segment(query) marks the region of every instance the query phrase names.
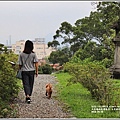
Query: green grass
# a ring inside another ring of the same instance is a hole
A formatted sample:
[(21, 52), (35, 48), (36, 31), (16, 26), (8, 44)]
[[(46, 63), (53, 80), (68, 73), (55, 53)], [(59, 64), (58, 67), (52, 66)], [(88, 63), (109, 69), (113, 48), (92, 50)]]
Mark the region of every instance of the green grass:
[[(90, 92), (80, 84), (79, 83), (75, 84), (68, 85), (68, 80), (71, 76), (67, 73), (61, 73), (63, 72), (55, 74), (53, 75), (56, 76), (58, 81), (59, 81), (56, 87), (58, 92), (58, 96), (57, 98), (66, 105), (66, 109), (69, 109), (73, 115), (74, 116), (78, 118), (119, 118), (120, 116), (120, 111), (114, 111), (107, 110), (105, 111), (104, 109), (103, 113), (99, 112), (101, 113), (92, 113), (91, 111), (92, 107), (90, 106), (98, 106), (96, 107), (100, 106), (98, 102), (97, 102), (93, 99), (92, 98)], [(118, 86), (120, 85), (120, 81), (119, 80), (115, 80), (115, 81)]]

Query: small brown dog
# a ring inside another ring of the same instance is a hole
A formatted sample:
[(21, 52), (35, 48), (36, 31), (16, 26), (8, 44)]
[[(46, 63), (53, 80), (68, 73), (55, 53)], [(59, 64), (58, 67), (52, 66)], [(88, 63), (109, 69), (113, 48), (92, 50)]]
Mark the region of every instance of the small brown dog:
[(50, 83), (46, 85), (46, 97), (47, 95), (49, 100), (50, 99), (52, 94), (52, 85)]

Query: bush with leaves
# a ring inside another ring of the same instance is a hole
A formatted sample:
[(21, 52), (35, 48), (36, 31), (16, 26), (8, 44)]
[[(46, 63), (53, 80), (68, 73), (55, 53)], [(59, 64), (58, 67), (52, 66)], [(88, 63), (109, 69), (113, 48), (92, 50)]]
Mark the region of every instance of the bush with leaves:
[(42, 67), (43, 66), (39, 66), (38, 69), (38, 74), (43, 74)]
[(1, 103), (0, 108), (0, 117), (7, 117), (8, 114), (10, 114), (10, 110), (9, 112), (10, 108), (9, 105), (11, 101), (13, 101), (14, 98), (17, 97), (19, 88), (17, 84), (17, 80), (15, 76), (16, 74), (16, 68), (9, 63), (8, 60), (11, 59), (7, 57), (9, 56), (10, 58), (10, 55), (6, 54), (0, 54), (0, 105)]
[[(75, 83), (79, 82), (80, 83), (90, 91), (93, 98), (100, 102), (101, 105), (110, 105), (114, 103), (115, 101), (114, 102), (112, 98), (113, 92), (113, 82), (110, 78), (110, 74), (108, 69), (106, 69), (103, 65), (102, 66), (100, 62), (87, 62), (91, 59), (88, 60), (88, 59), (85, 61), (80, 61), (77, 63), (72, 62), (74, 61), (65, 64), (64, 67), (65, 70), (69, 72), (72, 76), (72, 78), (70, 78), (69, 82)], [(117, 98), (116, 99), (117, 101)]]
[(5, 56), (0, 56), (0, 92), (3, 94), (0, 94), (0, 96), (3, 100), (7, 100), (7, 101), (11, 100), (12, 96), (13, 96), (13, 97), (17, 95), (18, 91), (18, 88), (16, 79), (15, 74), (16, 76), (16, 72), (13, 66), (7, 61), (6, 60)]
[(51, 74), (53, 70), (53, 68), (48, 64), (46, 64), (42, 66), (39, 66), (39, 74)]

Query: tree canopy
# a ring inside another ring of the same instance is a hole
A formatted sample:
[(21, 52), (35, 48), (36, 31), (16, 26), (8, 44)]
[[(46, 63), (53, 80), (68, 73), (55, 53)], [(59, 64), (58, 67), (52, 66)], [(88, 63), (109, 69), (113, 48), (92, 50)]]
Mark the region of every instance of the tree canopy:
[[(114, 44), (112, 41), (114, 38), (116, 34), (115, 32), (116, 32), (114, 28), (113, 30), (113, 25), (120, 20), (120, 3), (118, 2), (95, 2), (96, 7), (96, 11), (93, 12), (93, 11), (90, 12), (90, 16), (76, 20), (76, 22), (72, 25), (66, 21), (61, 23), (60, 27), (57, 29), (55, 34), (53, 37), (53, 42), (50, 43), (52, 44), (48, 44), (50, 48), (50, 46), (56, 46), (56, 49), (59, 44), (65, 45), (67, 44), (70, 48), (71, 53), (75, 54), (78, 50), (83, 52), (83, 56), (82, 59), (85, 59), (86, 57), (95, 56), (94, 59), (95, 60), (101, 60), (106, 58), (109, 59), (113, 59), (114, 49)], [(57, 44), (54, 45), (54, 41), (58, 41)], [(62, 42), (61, 40), (62, 38)]]

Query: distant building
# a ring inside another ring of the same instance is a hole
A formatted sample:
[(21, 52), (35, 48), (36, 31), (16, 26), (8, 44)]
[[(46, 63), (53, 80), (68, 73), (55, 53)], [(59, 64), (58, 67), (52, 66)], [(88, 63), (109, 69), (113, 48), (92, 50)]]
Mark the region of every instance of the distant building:
[(12, 46), (11, 45), (7, 46), (9, 45), (5, 46), (5, 48), (6, 46), (8, 51), (12, 51)]
[[(45, 44), (45, 39), (43, 38), (35, 38), (35, 40), (33, 40), (34, 48), (34, 50), (33, 50), (36, 54), (39, 60), (45, 59), (44, 58), (49, 56), (53, 50), (54, 52), (55, 50), (55, 49), (51, 47), (48, 48), (47, 44)], [(14, 53), (19, 55), (24, 49), (25, 40), (19, 40), (21, 41), (17, 41), (16, 44), (12, 44), (12, 50)]]

